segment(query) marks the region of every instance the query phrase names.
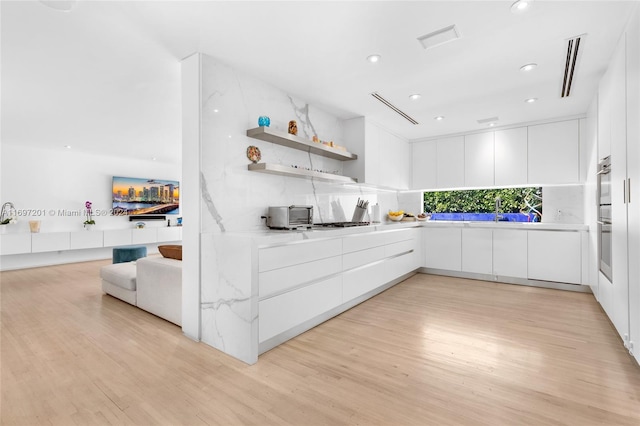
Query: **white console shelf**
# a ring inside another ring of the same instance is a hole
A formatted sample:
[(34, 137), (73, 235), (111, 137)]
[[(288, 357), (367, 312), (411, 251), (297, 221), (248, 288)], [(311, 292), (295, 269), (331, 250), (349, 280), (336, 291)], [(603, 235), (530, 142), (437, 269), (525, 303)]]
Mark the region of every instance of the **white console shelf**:
[(86, 249), (110, 247), (137, 244), (147, 244), (182, 241), (182, 227), (159, 227), (157, 228), (133, 229), (119, 229), (99, 231), (80, 231), (68, 232), (0, 234), (0, 255), (9, 255)]

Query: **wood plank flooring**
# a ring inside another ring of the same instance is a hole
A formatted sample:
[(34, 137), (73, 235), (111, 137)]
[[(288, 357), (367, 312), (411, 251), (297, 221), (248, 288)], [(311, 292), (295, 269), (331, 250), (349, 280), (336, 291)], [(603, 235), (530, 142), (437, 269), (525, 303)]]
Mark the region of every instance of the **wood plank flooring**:
[(640, 368), (625, 351), (616, 333), (592, 295), (419, 274), (360, 305), (261, 356), (257, 365), (249, 366), (183, 336), (179, 327), (102, 293), (98, 273), (102, 261), (0, 273), (1, 319), (1, 424), (6, 425), (91, 425), (95, 424), (224, 425), (249, 424), (312, 425), (640, 425)]

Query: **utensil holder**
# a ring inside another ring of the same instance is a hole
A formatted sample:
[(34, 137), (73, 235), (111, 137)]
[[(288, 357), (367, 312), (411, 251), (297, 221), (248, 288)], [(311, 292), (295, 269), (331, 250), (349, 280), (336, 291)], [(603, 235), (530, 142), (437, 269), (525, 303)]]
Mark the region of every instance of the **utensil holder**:
[(352, 221), (353, 222), (363, 222), (364, 216), (367, 211), (367, 209), (357, 206), (356, 207), (353, 214)]

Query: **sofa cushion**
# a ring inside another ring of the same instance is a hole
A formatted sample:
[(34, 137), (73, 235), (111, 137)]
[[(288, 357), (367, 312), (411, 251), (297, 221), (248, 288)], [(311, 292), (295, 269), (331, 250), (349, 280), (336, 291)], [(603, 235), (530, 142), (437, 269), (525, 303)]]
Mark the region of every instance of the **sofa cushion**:
[(103, 266), (100, 270), (100, 275), (102, 279), (124, 289), (135, 291), (136, 289), (136, 262), (126, 262)]

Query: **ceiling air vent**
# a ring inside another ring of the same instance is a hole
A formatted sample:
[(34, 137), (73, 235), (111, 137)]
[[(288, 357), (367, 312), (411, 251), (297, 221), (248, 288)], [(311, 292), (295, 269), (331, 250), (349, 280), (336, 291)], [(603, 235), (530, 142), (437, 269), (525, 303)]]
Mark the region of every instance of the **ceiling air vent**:
[(374, 92), (370, 94), (372, 96), (381, 102), (386, 106), (394, 111), (410, 122), (415, 125), (419, 124), (417, 121), (404, 112), (402, 111), (380, 95), (376, 92)]
[(445, 43), (460, 38), (460, 35), (455, 25), (451, 25), (446, 27), (432, 32), (423, 36), (417, 38), (425, 50)]
[(497, 122), (499, 119), (499, 117), (489, 117), (491, 118), (487, 118), (478, 120), (476, 121), (480, 124), (484, 124), (492, 122)]
[(563, 81), (561, 93), (561, 97), (567, 97), (570, 95), (571, 87), (573, 79), (581, 41), (584, 35), (577, 36), (568, 40), (566, 58)]

